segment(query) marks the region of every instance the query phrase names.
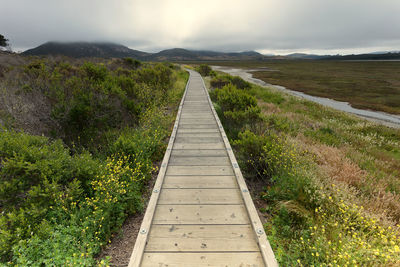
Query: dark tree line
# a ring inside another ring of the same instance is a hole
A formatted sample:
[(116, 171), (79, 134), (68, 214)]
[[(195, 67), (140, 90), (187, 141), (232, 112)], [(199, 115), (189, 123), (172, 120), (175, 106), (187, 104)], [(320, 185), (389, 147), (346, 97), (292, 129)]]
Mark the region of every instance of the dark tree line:
[(8, 47), (9, 45), (8, 40), (9, 42), (9, 40), (5, 38), (1, 33), (0, 36), (0, 47)]

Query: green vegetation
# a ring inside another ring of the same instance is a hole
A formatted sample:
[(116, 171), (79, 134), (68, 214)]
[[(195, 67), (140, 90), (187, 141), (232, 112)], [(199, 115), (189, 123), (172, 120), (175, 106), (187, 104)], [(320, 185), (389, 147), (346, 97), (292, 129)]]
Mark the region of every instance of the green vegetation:
[[(19, 88), (15, 93), (20, 97), (41, 97), (49, 111), (50, 129), (49, 136), (39, 136), (27, 133), (23, 129), (0, 128), (0, 264), (24, 266), (81, 266), (106, 265), (107, 259), (97, 262), (96, 256), (114, 233), (118, 231), (127, 216), (143, 210), (143, 195), (147, 189), (147, 183), (156, 169), (155, 163), (162, 158), (178, 102), (182, 95), (188, 76), (186, 72), (172, 65), (166, 64), (136, 63), (130, 60), (112, 60), (99, 63), (74, 61), (68, 64), (65, 60), (39, 59), (34, 58), (27, 63), (10, 68), (0, 85), (10, 89)], [(18, 114), (10, 113), (8, 117), (14, 117), (13, 127), (18, 126)]]
[[(377, 125), (317, 104), (290, 96), (275, 90), (254, 85), (246, 89), (238, 89), (230, 83), (220, 88), (212, 88), (210, 94), (233, 146), (241, 168), (256, 197), (261, 200), (256, 203), (262, 203), (260, 209), (268, 218), (265, 229), (279, 263), (283, 266), (397, 266), (400, 262), (400, 182), (400, 160), (399, 156), (400, 138), (400, 131), (383, 126)], [(218, 75), (210, 80), (210, 84), (217, 82), (227, 75)], [(255, 112), (244, 112), (251, 109)]]
[(400, 62), (394, 61), (335, 61), (313, 60), (274, 60), (276, 61), (252, 62), (226, 62), (212, 63), (215, 65), (223, 65), (253, 69), (261, 67), (270, 69), (253, 72), (253, 76), (268, 83), (280, 85), (312, 95), (331, 98), (336, 100), (349, 102), (353, 107), (365, 109), (369, 109), (388, 112), (389, 113), (400, 114)]
[(240, 78), (241, 77), (226, 75), (219, 75), (215, 77), (210, 81), (212, 87), (215, 88), (221, 88), (226, 85), (231, 84), (235, 86), (236, 88), (241, 89), (249, 89), (251, 88), (251, 84), (248, 82)]
[(205, 64), (201, 64), (195, 68), (197, 72), (198, 72), (203, 76), (209, 76), (214, 73), (209, 65)]

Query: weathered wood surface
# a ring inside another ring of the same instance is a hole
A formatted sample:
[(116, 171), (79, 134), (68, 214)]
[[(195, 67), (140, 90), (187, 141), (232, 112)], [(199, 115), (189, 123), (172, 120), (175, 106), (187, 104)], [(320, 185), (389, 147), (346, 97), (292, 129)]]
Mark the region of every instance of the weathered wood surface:
[(197, 252), (193, 253), (144, 253), (142, 266), (172, 267), (210, 267), (210, 266), (217, 267), (260, 267), (264, 266), (263, 259), (259, 252), (250, 252), (242, 253), (234, 252), (212, 253), (200, 253)]
[(175, 125), (159, 175), (136, 242), (129, 266), (267, 266), (278, 266), (267, 240), (257, 213), (227, 138), (210, 100), (202, 79), (198, 73), (190, 71), (190, 78), (179, 109)]

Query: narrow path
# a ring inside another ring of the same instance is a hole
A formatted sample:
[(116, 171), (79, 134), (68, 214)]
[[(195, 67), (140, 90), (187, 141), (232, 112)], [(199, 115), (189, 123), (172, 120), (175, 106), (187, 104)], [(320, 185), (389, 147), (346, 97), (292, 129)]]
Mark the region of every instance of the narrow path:
[(190, 76), (186, 90), (180, 106), (172, 135), (145, 215), (138, 235), (129, 266), (278, 266), (249, 193), (225, 133), (213, 107), (201, 76), (196, 72), (190, 70)]

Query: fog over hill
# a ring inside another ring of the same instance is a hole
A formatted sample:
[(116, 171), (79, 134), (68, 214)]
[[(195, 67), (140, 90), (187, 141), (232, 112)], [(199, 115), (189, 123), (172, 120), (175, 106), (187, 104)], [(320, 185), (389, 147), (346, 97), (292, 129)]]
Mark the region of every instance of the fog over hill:
[(61, 55), (78, 58), (87, 57), (112, 58), (112, 57), (119, 58), (129, 57), (140, 60), (147, 61), (219, 61), (242, 60), (260, 60), (283, 59), (308, 60), (314, 59), (323, 60), (396, 60), (400, 59), (400, 52), (384, 52), (354, 55), (320, 55), (301, 53), (295, 53), (284, 56), (268, 55), (263, 55), (255, 51), (233, 52), (222, 52), (203, 50), (192, 50), (181, 48), (166, 49), (156, 53), (149, 53), (132, 49), (120, 44), (101, 42), (71, 42), (67, 43), (55, 42), (47, 42), (35, 48), (27, 50), (21, 54), (26, 55)]
[(131, 49), (125, 46), (119, 44), (95, 42), (74, 42), (68, 43), (52, 42), (48, 42), (35, 48), (27, 50), (22, 54), (27, 55), (62, 55), (79, 58), (82, 57), (97, 57), (106, 58), (117, 57), (115, 58), (131, 57), (139, 60), (154, 61), (184, 61), (207, 60), (252, 60), (263, 59), (265, 56), (254, 51), (236, 52), (226, 53), (222, 52), (189, 50), (181, 48), (176, 48), (164, 50), (157, 53), (148, 53)]

